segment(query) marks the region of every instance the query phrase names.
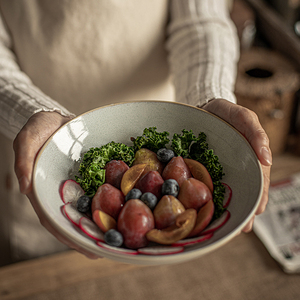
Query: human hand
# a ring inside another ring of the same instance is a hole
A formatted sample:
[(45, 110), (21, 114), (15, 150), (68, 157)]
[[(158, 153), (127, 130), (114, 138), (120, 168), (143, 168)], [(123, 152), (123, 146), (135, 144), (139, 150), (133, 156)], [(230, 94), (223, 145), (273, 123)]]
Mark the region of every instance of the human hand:
[[(270, 180), (270, 171), (272, 163), (272, 155), (270, 150), (268, 137), (261, 125), (256, 114), (252, 111), (246, 108), (223, 99), (214, 99), (203, 106), (202, 108), (211, 113), (216, 115), (230, 124), (234, 127), (247, 139), (254, 150), (262, 166), (264, 184), (262, 197), (256, 213), (256, 215), (260, 214), (264, 211), (268, 201), (268, 195)], [(245, 232), (251, 232), (255, 215), (243, 230)]]
[(13, 146), (15, 153), (15, 170), (19, 183), (20, 191), (28, 197), (42, 225), (61, 242), (83, 254), (90, 258), (94, 259), (98, 257), (91, 253), (90, 253), (74, 244), (59, 233), (50, 223), (45, 217), (43, 213), (40, 209), (32, 189), (32, 177), (33, 169), (36, 157), (41, 148), (51, 135), (64, 124), (70, 120), (70, 117), (65, 117), (55, 112), (40, 112), (33, 115), (18, 134), (14, 141)]

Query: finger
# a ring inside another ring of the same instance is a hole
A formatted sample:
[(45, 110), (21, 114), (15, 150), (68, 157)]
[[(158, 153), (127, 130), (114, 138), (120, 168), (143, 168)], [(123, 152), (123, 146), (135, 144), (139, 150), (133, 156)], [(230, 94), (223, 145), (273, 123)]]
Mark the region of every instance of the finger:
[(251, 218), (251, 219), (243, 229), (242, 231), (246, 233), (248, 233), (252, 231), (254, 220), (255, 216)]
[[(270, 181), (270, 172), (272, 161), (272, 155), (269, 146), (269, 140), (258, 119), (257, 115), (253, 112), (241, 106), (234, 104), (222, 99), (216, 99), (205, 105), (204, 109), (205, 109), (223, 119), (237, 129), (250, 143), (262, 165), (263, 177), (263, 191), (260, 203), (256, 212), (257, 215), (264, 211), (268, 201), (268, 193)], [(248, 224), (248, 227), (245, 228), (246, 231), (250, 229), (252, 224)]]
[(14, 142), (15, 160), (15, 172), (18, 179), (21, 193), (25, 194), (29, 193), (32, 187), (31, 186), (32, 173), (35, 159), (38, 151), (41, 146), (40, 145), (33, 136), (33, 133), (25, 129), (18, 134), (18, 135)]
[[(262, 166), (264, 179), (264, 183), (262, 195), (259, 205), (255, 213), (255, 215), (258, 215), (264, 212), (267, 204), (268, 202), (268, 197), (270, 178), (270, 170), (271, 168), (266, 166)], [(255, 218), (255, 216), (253, 216), (251, 220), (249, 222), (243, 229), (242, 231), (247, 233), (251, 231), (252, 229)]]
[(240, 129), (241, 129), (241, 133), (245, 136), (256, 153), (258, 158), (262, 164), (263, 180), (263, 191), (260, 203), (256, 212), (257, 215), (262, 213), (265, 209), (268, 201), (268, 194), (270, 182), (270, 173), (272, 161), (271, 151), (269, 147), (269, 140), (267, 135), (260, 124), (257, 115), (245, 108), (239, 107), (239, 110), (236, 115), (232, 114), (231, 122)]
[(237, 117), (236, 122), (232, 119), (234, 125), (238, 126), (240, 125), (235, 123), (242, 123), (245, 125), (240, 127), (242, 131), (241, 132), (246, 138), (256, 153), (261, 163), (266, 166), (272, 166), (272, 158), (271, 151), (269, 145), (269, 139), (265, 131), (262, 127), (258, 119), (257, 115), (253, 112), (241, 107), (237, 113), (239, 114)]
[(268, 202), (268, 198), (270, 182), (270, 173), (271, 167), (269, 166), (262, 166), (263, 174), (263, 183), (264, 181), (263, 187), (263, 191), (259, 206), (256, 212), (256, 215), (258, 215), (264, 212), (267, 204)]
[(265, 131), (262, 127), (260, 123), (256, 114), (252, 111), (246, 108), (239, 105), (234, 104), (226, 100), (222, 99), (215, 99), (204, 106), (204, 109), (218, 116), (230, 124), (238, 130), (248, 141), (254, 150), (258, 158), (262, 164), (268, 166), (272, 165), (272, 156), (271, 151), (269, 145), (269, 140), (267, 135)]
[(257, 116), (254, 112), (247, 109), (243, 107), (239, 106), (233, 112), (232, 105), (230, 109), (232, 112), (229, 118), (229, 122), (243, 134), (246, 138), (256, 153), (257, 156), (261, 163), (266, 166), (272, 166), (272, 158), (271, 151), (269, 145), (269, 139), (265, 131), (262, 127), (259, 121)]
[[(237, 127), (246, 138), (256, 153), (258, 158), (261, 163), (263, 175), (263, 190), (261, 200), (255, 215), (261, 214), (265, 210), (268, 200), (268, 194), (270, 182), (270, 173), (272, 162), (272, 158), (271, 151), (269, 147), (269, 140), (267, 135), (260, 124), (257, 115), (249, 110), (241, 107), (239, 107), (235, 115), (231, 113), (231, 121), (235, 127)], [(249, 223), (249, 225), (245, 230), (251, 231), (249, 226), (253, 225)]]
[(31, 117), (23, 128), (19, 133), (14, 141), (13, 145), (15, 153), (15, 172), (19, 181), (20, 191), (25, 194), (27, 194), (31, 191), (32, 187), (32, 173), (34, 166), (35, 161), (37, 154), (46, 141), (58, 128), (71, 119), (71, 117), (64, 117), (59, 114), (55, 112), (40, 112), (35, 114)]

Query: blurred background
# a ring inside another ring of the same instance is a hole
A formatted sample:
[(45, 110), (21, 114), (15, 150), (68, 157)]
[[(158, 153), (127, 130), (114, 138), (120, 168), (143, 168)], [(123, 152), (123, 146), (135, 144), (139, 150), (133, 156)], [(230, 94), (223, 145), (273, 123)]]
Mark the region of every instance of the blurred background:
[(255, 111), (269, 136), (272, 151), (274, 155), (279, 155), (288, 150), (296, 154), (300, 154), (300, 138), (299, 85), (300, 53), (300, 0), (235, 0), (232, 4), (231, 16), (237, 28), (240, 41), (241, 54), (236, 85), (236, 94), (238, 103)]

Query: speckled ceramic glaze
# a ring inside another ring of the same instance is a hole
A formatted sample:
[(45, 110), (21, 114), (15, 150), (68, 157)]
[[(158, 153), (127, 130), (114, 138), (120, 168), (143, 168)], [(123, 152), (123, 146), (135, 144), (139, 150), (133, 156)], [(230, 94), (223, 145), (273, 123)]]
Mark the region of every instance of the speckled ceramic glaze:
[[(200, 109), (190, 106), (172, 102), (156, 101), (141, 101), (137, 102), (129, 102), (106, 106), (86, 113), (77, 117), (65, 125), (51, 137), (40, 152), (35, 165), (33, 181), (34, 191), (39, 201), (39, 205), (53, 226), (63, 235), (84, 248), (100, 256), (127, 263), (151, 265), (178, 263), (193, 259), (219, 248), (238, 234), (255, 213), (262, 193), (262, 171), (258, 159), (247, 141), (237, 131), (222, 120)], [(183, 252), (170, 255), (136, 255), (118, 254), (101, 248), (91, 239), (86, 236), (73, 226), (61, 212), (62, 202), (58, 191), (63, 181), (73, 178), (77, 171), (80, 157), (91, 147), (97, 147), (112, 141), (124, 143), (130, 145), (130, 137), (141, 135), (144, 128), (156, 126), (158, 131), (168, 131), (171, 138), (174, 133), (181, 133), (182, 129), (192, 130), (197, 136), (202, 130), (207, 136), (207, 142), (214, 151), (223, 166), (225, 174), (223, 182), (229, 184), (233, 192), (232, 199), (228, 208), (231, 214), (229, 221), (221, 228), (217, 230), (212, 238), (204, 242), (186, 247)]]

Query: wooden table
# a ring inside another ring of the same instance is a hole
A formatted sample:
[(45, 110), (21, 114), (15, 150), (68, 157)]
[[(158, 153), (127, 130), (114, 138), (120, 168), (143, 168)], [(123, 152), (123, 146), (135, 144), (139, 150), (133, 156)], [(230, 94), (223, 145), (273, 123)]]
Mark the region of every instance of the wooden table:
[[(154, 267), (128, 265), (104, 259), (90, 260), (73, 251), (69, 251), (55, 255), (16, 264), (0, 268), (0, 299), (47, 300), (55, 299), (72, 300), (99, 299), (112, 300), (125, 299), (131, 300), (140, 299), (170, 299), (191, 300), (195, 299), (216, 300), (222, 299), (235, 300), (261, 300), (287, 300), (300, 299), (300, 274), (290, 275), (284, 273), (279, 266), (270, 256), (260, 241), (253, 232), (247, 234), (243, 233), (238, 236), (221, 248), (209, 254), (187, 263)], [(271, 180), (275, 181), (300, 170), (300, 158), (289, 155), (283, 155), (274, 159)]]

